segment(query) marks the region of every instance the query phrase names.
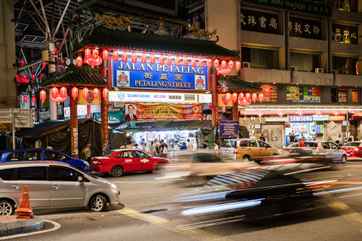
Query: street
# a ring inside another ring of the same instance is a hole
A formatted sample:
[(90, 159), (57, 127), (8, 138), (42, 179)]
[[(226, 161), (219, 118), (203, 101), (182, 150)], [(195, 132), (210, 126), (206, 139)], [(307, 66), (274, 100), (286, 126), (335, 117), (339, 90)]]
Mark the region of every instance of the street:
[[(341, 240), (360, 241), (362, 229), (362, 209), (360, 205), (362, 198), (362, 191), (353, 192), (344, 194), (338, 198), (328, 197), (323, 200), (325, 205), (300, 212), (272, 218), (264, 219), (257, 222), (244, 222), (238, 213), (229, 214), (222, 218), (205, 220), (189, 219), (182, 218), (176, 205), (171, 203), (179, 195), (190, 190), (166, 180), (159, 179), (159, 174), (136, 174), (118, 178), (107, 178), (119, 187), (125, 207), (119, 210), (114, 210), (102, 213), (91, 213), (86, 211), (66, 212), (54, 214), (42, 215), (44, 218), (56, 221), (62, 226), (59, 230), (45, 234), (16, 239), (20, 241), (33, 240), (45, 241), (82, 240), (92, 241), (105, 240), (109, 241), (116, 240), (131, 240), (135, 241), (144, 240), (163, 240), (167, 241), (190, 240), (220, 240), (291, 241), (308, 241), (320, 240), (337, 241)], [(362, 163), (356, 161), (345, 164), (340, 170), (323, 172), (323, 178), (362, 176)]]

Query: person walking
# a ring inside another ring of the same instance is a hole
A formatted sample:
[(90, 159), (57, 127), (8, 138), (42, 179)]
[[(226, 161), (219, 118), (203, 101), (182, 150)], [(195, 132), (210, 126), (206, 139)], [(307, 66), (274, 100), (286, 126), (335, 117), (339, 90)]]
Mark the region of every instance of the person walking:
[(91, 146), (91, 144), (89, 143), (82, 149), (81, 154), (81, 159), (85, 160), (89, 162), (92, 155)]

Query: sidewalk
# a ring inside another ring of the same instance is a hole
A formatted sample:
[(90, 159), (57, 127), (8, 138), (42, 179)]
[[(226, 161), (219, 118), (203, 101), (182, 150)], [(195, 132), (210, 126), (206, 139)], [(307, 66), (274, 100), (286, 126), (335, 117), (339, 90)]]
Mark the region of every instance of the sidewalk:
[(26, 220), (16, 219), (16, 216), (0, 216), (0, 238), (3, 237), (13, 235), (28, 233), (36, 231), (38, 231), (44, 228), (44, 224), (46, 222), (42, 219), (36, 217), (32, 219), (28, 220)]

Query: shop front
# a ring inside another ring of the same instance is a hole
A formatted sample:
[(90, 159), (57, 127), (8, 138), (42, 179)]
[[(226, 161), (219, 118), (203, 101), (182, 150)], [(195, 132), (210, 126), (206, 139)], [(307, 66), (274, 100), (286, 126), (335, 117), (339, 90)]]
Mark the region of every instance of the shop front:
[(122, 106), (126, 122), (119, 127), (118, 130), (127, 132), (132, 138), (135, 143), (141, 146), (155, 142), (163, 141), (167, 144), (170, 150), (181, 150), (186, 149), (188, 144), (194, 148), (204, 145), (208, 145), (207, 135), (212, 134), (212, 128), (210, 116), (205, 113), (211, 103), (212, 99), (211, 94), (203, 93), (177, 93), (141, 91), (109, 91), (109, 101), (113, 105)]
[(298, 140), (302, 138), (309, 140), (324, 140), (341, 141), (350, 135), (348, 126), (350, 125), (349, 118), (355, 113), (359, 112), (362, 108), (354, 106), (345, 106), (315, 105), (313, 106), (309, 105), (249, 105), (240, 109), (240, 124), (249, 126), (251, 132), (256, 137), (262, 133), (266, 139), (270, 144), (281, 147), (290, 144), (291, 140)]

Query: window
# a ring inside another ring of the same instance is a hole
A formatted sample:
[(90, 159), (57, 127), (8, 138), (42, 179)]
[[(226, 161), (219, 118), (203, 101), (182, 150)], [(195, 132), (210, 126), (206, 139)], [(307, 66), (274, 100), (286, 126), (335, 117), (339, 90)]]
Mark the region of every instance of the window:
[(300, 71), (314, 72), (316, 68), (320, 67), (320, 55), (318, 54), (314, 54), (294, 53), (290, 53), (290, 66), (294, 68), (295, 70)]
[(340, 11), (349, 12), (358, 12), (358, 0), (337, 0), (336, 3), (336, 9)]
[(150, 156), (143, 152), (137, 151), (132, 154), (136, 157), (143, 158), (149, 158)]
[(28, 180), (41, 181), (45, 181), (46, 179), (46, 167), (21, 167), (23, 168), (18, 168), (18, 180)]
[(257, 147), (258, 145), (256, 141), (253, 140), (249, 142), (249, 147)]
[(16, 180), (16, 169), (2, 169), (4, 170), (0, 170), (0, 178), (4, 180)]
[(48, 168), (48, 179), (52, 181), (65, 181), (74, 182), (78, 181), (78, 177), (82, 175), (81, 174), (74, 170), (69, 168), (64, 167), (52, 166)]
[(242, 141), (241, 140), (239, 146), (242, 147), (248, 147), (249, 145), (249, 141), (245, 140)]
[(120, 156), (122, 157), (120, 158), (130, 158), (134, 157), (131, 151), (126, 151), (122, 152)]
[(358, 58), (348, 57), (344, 57), (334, 56), (333, 59), (333, 70), (335, 70), (337, 74), (347, 74), (354, 75), (356, 72), (356, 64), (358, 60)]
[(259, 146), (262, 147), (269, 148), (272, 147), (268, 144), (262, 141), (259, 141)]
[(55, 152), (51, 150), (46, 150), (45, 155), (45, 159), (48, 160), (63, 160), (67, 159), (66, 155), (65, 155), (61, 153)]
[(263, 49), (249, 48), (243, 47), (242, 50), (242, 61), (245, 62), (250, 62), (252, 68), (257, 68), (274, 69), (278, 69), (279, 67), (279, 60), (278, 51), (274, 50)]

